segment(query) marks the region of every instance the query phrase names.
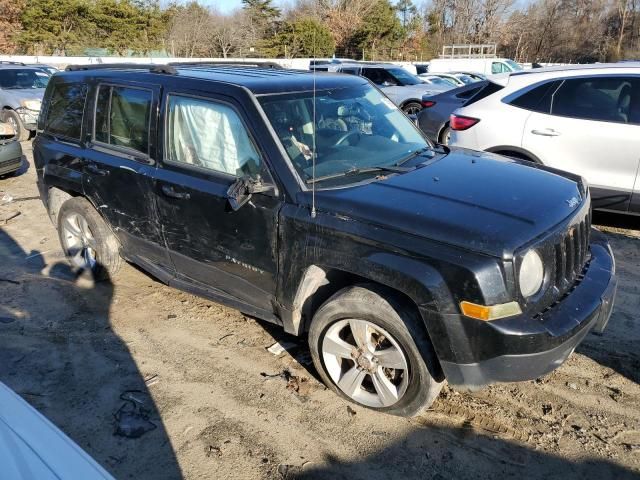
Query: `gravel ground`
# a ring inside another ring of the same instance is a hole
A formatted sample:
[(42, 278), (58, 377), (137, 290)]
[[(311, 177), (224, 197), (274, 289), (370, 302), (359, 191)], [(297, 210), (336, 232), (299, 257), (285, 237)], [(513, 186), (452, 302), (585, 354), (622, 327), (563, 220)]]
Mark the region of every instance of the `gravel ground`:
[[(170, 288), (129, 265), (111, 285), (75, 279), (63, 259), (56, 234), (37, 195), (33, 166), (19, 175), (0, 180), (0, 199), (6, 192), (15, 200), (0, 203), (0, 317), (15, 321), (0, 321), (0, 379), (56, 424), (118, 479), (224, 478), (229, 479), (387, 479), (392, 478), (487, 479), (515, 477), (620, 479), (640, 477), (640, 357), (639, 352), (640, 220), (601, 214), (594, 218), (606, 230), (616, 255), (620, 282), (615, 311), (604, 336), (589, 335), (564, 366), (537, 381), (492, 386), (470, 396), (445, 388), (429, 412), (415, 419), (403, 419), (375, 413), (343, 401), (322, 387), (310, 362), (304, 340), (288, 336), (275, 327), (246, 316), (240, 312)], [(118, 435), (117, 411), (135, 407), (156, 427), (135, 439)], [(266, 350), (276, 341), (291, 343), (279, 357)], [(31, 163), (30, 143), (24, 143), (25, 153)], [(21, 212), (7, 223), (2, 220)]]

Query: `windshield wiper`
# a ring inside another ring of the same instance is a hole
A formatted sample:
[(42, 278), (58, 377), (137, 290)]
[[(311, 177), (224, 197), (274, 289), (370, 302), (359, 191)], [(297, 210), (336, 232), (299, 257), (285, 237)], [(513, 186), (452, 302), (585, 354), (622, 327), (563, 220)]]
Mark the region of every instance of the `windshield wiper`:
[(307, 184), (313, 184), (317, 182), (339, 178), (347, 176), (363, 174), (384, 171), (382, 172), (405, 173), (414, 170), (414, 167), (402, 167), (398, 165), (393, 165), (389, 166), (376, 166), (361, 168), (355, 168), (355, 167), (345, 171), (327, 175), (309, 179), (304, 182)]
[(426, 146), (415, 151), (410, 154), (396, 163), (395, 166), (400, 166), (417, 157), (420, 156), (428, 151), (434, 152), (434, 149), (430, 146)]

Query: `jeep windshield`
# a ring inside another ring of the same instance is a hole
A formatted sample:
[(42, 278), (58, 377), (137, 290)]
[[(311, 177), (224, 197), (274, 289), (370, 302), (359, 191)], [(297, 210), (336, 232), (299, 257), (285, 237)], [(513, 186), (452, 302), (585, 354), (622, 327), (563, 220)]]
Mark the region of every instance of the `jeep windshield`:
[(40, 70), (32, 69), (0, 69), (0, 88), (9, 90), (14, 89), (37, 89), (46, 88), (48, 82), (50, 77), (48, 74)]
[[(360, 86), (317, 91), (315, 95), (315, 129), (314, 124), (314, 94), (309, 91), (280, 95), (267, 95), (259, 98), (262, 106), (298, 174), (306, 184), (331, 180), (332, 185), (361, 181), (365, 177), (375, 177), (382, 172), (402, 173), (405, 169), (396, 168), (430, 150), (430, 145), (410, 120), (385, 96), (369, 84)], [(314, 147), (316, 161), (314, 178), (312, 162)]]

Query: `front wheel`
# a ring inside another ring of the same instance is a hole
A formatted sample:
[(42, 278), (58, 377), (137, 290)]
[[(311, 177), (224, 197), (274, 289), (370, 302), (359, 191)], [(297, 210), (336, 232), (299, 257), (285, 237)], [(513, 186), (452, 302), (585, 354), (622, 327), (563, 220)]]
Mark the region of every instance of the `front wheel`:
[(6, 109), (2, 113), (2, 121), (3, 121), (9, 124), (14, 128), (15, 132), (15, 138), (19, 141), (24, 141), (28, 140), (30, 135), (30, 130), (26, 129), (22, 121), (17, 113), (13, 110)]
[(329, 299), (315, 314), (309, 332), (309, 343), (313, 361), (325, 384), (338, 394), (365, 407), (399, 416), (415, 416), (433, 403), (443, 385), (436, 377), (436, 360), (427, 337), (414, 314), (376, 286), (361, 285), (345, 288)]

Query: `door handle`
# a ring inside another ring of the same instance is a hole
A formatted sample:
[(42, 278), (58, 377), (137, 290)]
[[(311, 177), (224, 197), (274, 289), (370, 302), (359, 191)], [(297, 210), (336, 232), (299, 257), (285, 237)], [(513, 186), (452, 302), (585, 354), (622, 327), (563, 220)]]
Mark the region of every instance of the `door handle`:
[(536, 135), (552, 137), (559, 136), (561, 132), (558, 132), (552, 129), (543, 129), (541, 130), (535, 129), (531, 131), (531, 133)]
[(105, 176), (109, 175), (110, 171), (108, 170), (99, 168), (96, 164), (92, 163), (87, 163), (84, 168), (86, 171), (95, 175), (101, 176)]
[(165, 195), (172, 198), (188, 200), (190, 199), (190, 194), (186, 192), (179, 192), (175, 190), (174, 190), (173, 186), (169, 185), (162, 185), (161, 189), (164, 195)]

